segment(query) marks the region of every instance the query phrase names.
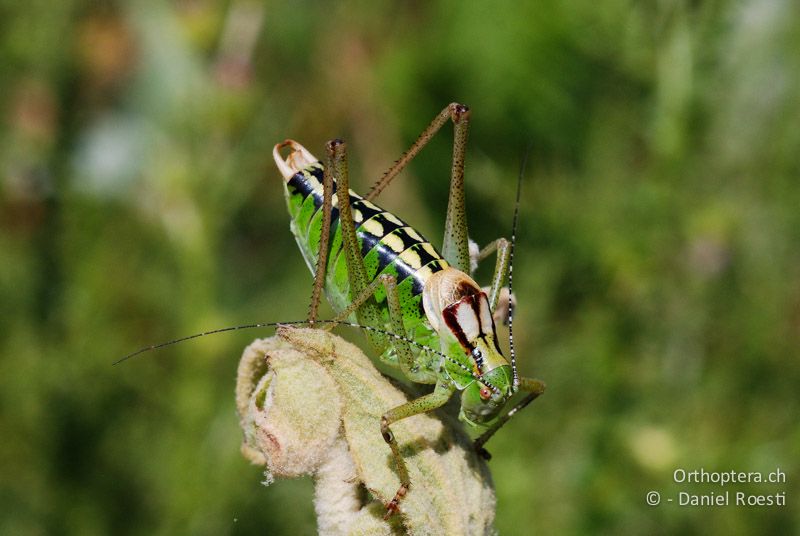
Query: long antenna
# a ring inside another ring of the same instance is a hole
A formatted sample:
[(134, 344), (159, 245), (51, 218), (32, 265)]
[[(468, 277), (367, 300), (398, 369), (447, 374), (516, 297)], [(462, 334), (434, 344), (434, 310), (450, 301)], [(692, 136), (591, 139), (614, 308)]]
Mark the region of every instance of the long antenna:
[(216, 329), (179, 338), (158, 344), (144, 347), (115, 361), (112, 365), (116, 365), (141, 354), (204, 336), (221, 333), (247, 329), (299, 325), (311, 325), (318, 324), (341, 325), (368, 330), (390, 336), (397, 340), (401, 340), (446, 359), (449, 359), (446, 355), (426, 345), (417, 342), (413, 340), (388, 331), (373, 327), (345, 321), (327, 320), (318, 320), (314, 321), (304, 320), (299, 320), (295, 321), (291, 321), (260, 323), (255, 323)]
[(508, 295), (509, 302), (508, 309), (509, 341), (509, 345), (513, 378), (513, 390), (516, 391), (519, 386), (519, 380), (513, 338), (513, 314), (514, 308), (512, 280), (513, 280), (513, 265), (519, 209), (521, 193), (521, 186), (527, 163), (528, 156), (530, 152), (530, 145), (526, 150), (520, 165), (520, 169), (517, 182), (516, 195), (512, 227), (511, 242), (509, 254)]
[(146, 352), (152, 351), (182, 342), (201, 337), (218, 333), (247, 329), (267, 327), (273, 327), (279, 325), (279, 323), (257, 323), (223, 328), (195, 334), (171, 340), (166, 342), (144, 347), (123, 357), (112, 363), (112, 367), (127, 360)]
[(496, 393), (500, 393), (500, 390), (485, 379), (482, 374), (476, 374), (469, 368), (443, 353), (427, 345), (422, 344), (414, 340), (383, 329), (345, 321), (329, 320), (317, 320), (313, 322), (306, 320), (262, 323), (256, 323), (222, 328), (186, 336), (158, 344), (144, 347), (113, 362), (113, 366), (144, 353), (208, 335), (247, 329), (296, 325), (316, 325), (320, 324), (339, 325), (362, 329), (379, 333), (410, 344), (440, 357), (452, 363), (461, 368), (475, 379), (483, 383)]

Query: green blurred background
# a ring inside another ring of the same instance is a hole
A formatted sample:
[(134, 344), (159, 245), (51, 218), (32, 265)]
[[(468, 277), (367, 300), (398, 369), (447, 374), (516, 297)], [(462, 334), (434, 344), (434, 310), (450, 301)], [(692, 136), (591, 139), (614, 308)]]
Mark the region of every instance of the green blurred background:
[[(515, 332), (523, 372), (547, 380), (549, 392), (507, 426), (491, 443), (500, 533), (781, 534), (798, 531), (800, 339), (800, 12), (791, 0), (500, 2), (252, 2), (246, 1), (2, 2), (0, 24), (0, 165), (0, 534), (307, 534), (315, 531), (311, 480), (283, 481), (264, 488), (260, 471), (242, 459), (233, 392), (237, 355), (258, 332), (208, 337), (113, 367), (112, 361), (141, 346), (202, 330), (242, 323), (304, 318), (311, 280), (291, 236), (271, 146), (290, 136), (319, 153), (329, 137), (348, 139), (354, 188), (366, 190), (447, 102), (462, 101), (473, 109), (466, 177), (471, 235), (481, 244), (509, 233), (517, 168), (525, 146), (533, 145), (523, 193), (515, 275), (519, 306)], [(448, 126), (383, 197), (382, 204), (413, 223), (436, 243), (441, 240), (452, 134)], [(724, 489), (757, 493), (787, 492), (787, 507), (647, 507), (646, 491), (706, 493), (719, 486), (674, 484), (674, 469), (786, 471), (783, 485), (741, 484)]]

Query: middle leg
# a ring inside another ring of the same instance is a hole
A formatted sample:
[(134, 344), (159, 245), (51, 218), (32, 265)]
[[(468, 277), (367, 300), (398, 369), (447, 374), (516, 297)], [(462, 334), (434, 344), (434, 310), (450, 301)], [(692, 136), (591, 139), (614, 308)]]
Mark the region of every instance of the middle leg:
[[(396, 335), (391, 342), (387, 340), (387, 344), (394, 344), (396, 350), (401, 371), (405, 377), (416, 383), (434, 383), (429, 380), (427, 371), (420, 371), (415, 359), (403, 322), (402, 311), (397, 290), (397, 284), (395, 276), (388, 274), (382, 274), (368, 285), (359, 295), (354, 298), (351, 304), (334, 317), (333, 322), (340, 322), (345, 320), (363, 304), (371, 299), (380, 286), (384, 287), (386, 295), (390, 325), (392, 331), (389, 337)], [(367, 326), (368, 331), (371, 326)], [(381, 330), (385, 326), (380, 326)]]
[[(500, 238), (486, 245), (477, 255), (476, 262), (481, 262), (496, 252), (496, 263), (488, 294), (490, 309), (494, 314), (496, 312), (500, 298), (501, 292), (509, 270), (510, 250), (510, 244), (508, 240), (504, 238)], [(495, 314), (495, 321), (499, 317)]]

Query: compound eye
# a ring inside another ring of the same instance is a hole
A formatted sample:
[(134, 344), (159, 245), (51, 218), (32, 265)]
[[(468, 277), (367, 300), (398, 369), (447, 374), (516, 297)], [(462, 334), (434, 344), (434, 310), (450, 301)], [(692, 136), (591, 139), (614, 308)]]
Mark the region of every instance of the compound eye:
[(484, 400), (488, 400), (491, 396), (491, 392), (486, 386), (482, 386), (479, 391), (480, 397)]
[(479, 359), (482, 357), (482, 353), (479, 348), (474, 348), (472, 351), (472, 355), (475, 359)]

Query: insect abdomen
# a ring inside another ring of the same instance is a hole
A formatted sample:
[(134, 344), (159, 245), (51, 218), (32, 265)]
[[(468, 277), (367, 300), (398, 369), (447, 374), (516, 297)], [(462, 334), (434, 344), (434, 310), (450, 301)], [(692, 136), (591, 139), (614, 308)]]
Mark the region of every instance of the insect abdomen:
[[(404, 320), (408, 329), (425, 320), (421, 299), (422, 290), (429, 275), (449, 266), (434, 247), (415, 230), (390, 212), (384, 210), (350, 191), (350, 198), (357, 235), (368, 278), (370, 282), (382, 274), (395, 274)], [(287, 203), (292, 220), (292, 229), (302, 253), (312, 273), (316, 267), (322, 223), (323, 186), (323, 166), (317, 162), (296, 173), (286, 181)], [(334, 309), (339, 311), (345, 308), (351, 301), (349, 280), (339, 224), (339, 210), (334, 196), (325, 292)], [(385, 293), (382, 288), (374, 296), (379, 305), (385, 303)]]

